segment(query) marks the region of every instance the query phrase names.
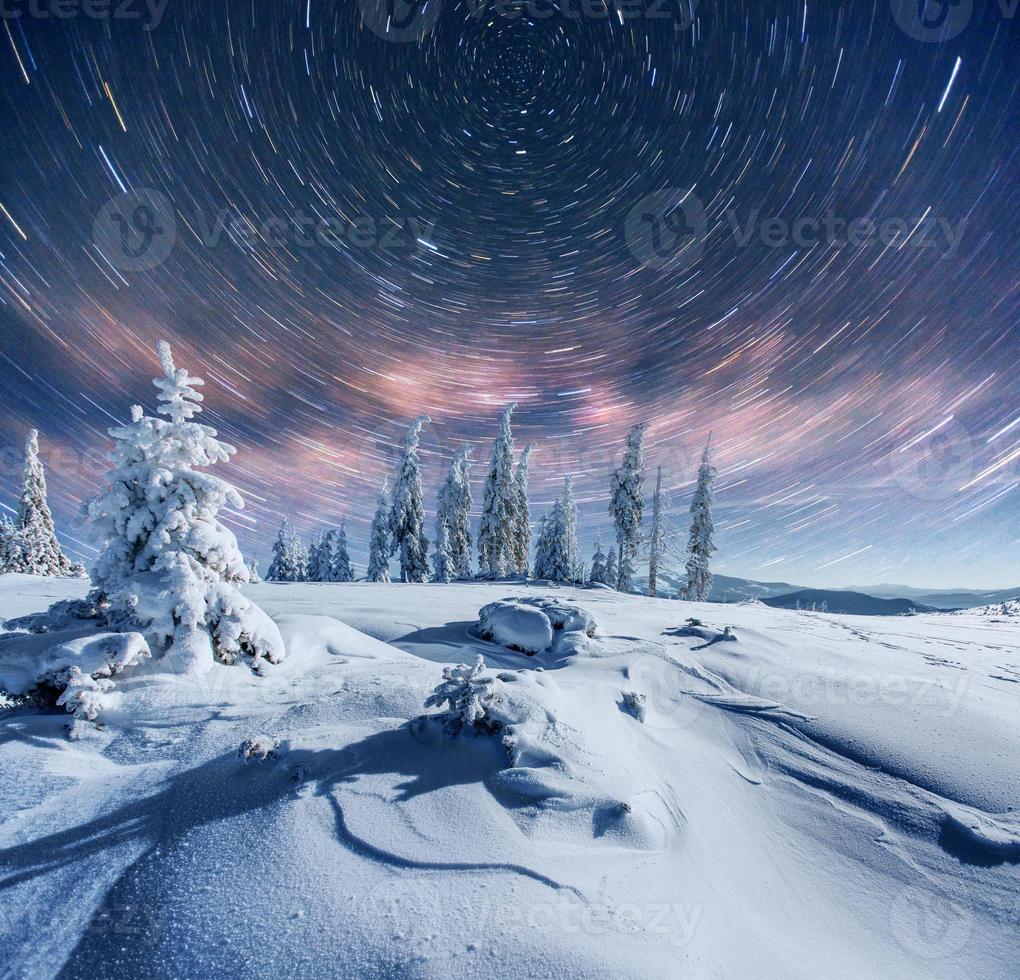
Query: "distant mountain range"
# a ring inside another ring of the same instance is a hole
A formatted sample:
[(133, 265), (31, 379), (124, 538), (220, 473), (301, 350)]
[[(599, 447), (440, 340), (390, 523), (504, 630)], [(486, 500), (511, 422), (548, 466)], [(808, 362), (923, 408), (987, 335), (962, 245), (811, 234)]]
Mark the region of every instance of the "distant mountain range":
[[(1020, 598), (1020, 587), (996, 591), (959, 589), (931, 590), (886, 583), (878, 585), (822, 590), (785, 582), (765, 582), (716, 574), (711, 599), (715, 602), (736, 602), (754, 598), (779, 608), (796, 608), (797, 599), (806, 608), (826, 602), (830, 612), (850, 612), (852, 607), (856, 614), (871, 615), (889, 615), (904, 612), (953, 610), (995, 605)], [(659, 574), (660, 594), (675, 595), (685, 582), (680, 575)], [(783, 602), (768, 601), (779, 599)]]
[(989, 591), (957, 589), (945, 590), (926, 590), (892, 584), (884, 584), (870, 587), (849, 587), (855, 591), (861, 591), (874, 596), (887, 598), (898, 597), (912, 598), (922, 603), (939, 609), (968, 608), (1005, 602), (1020, 598), (1020, 587), (1005, 590)]
[(844, 614), (873, 616), (906, 614), (912, 612), (938, 612), (934, 607), (924, 606), (913, 600), (904, 598), (881, 598), (857, 592), (837, 590), (800, 590), (792, 593), (761, 599), (764, 604), (774, 608), (816, 610)]

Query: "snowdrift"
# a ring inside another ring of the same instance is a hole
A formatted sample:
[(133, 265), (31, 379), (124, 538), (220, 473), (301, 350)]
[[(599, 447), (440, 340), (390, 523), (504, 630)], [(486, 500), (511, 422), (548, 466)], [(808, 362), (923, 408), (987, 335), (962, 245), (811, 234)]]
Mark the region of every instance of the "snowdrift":
[[(163, 673), (155, 660), (117, 677), (117, 703), (74, 744), (62, 739), (63, 715), (24, 707), (0, 714), (0, 795), (15, 802), (0, 824), (0, 956), (20, 976), (228, 976), (785, 977), (875, 977), (1014, 977), (1020, 970), (1015, 931), (1019, 890), (1020, 652), (1016, 622), (978, 615), (878, 619), (798, 613), (753, 605), (718, 607), (574, 589), (489, 584), (256, 586), (247, 593), (276, 620), (289, 656), (265, 675), (217, 664), (204, 676)], [(425, 708), (427, 696), (462, 664), (471, 673), (495, 697), (489, 713), (499, 726), (448, 729), (449, 700)], [(532, 656), (479, 635), (479, 610), (490, 606), (545, 615), (555, 647)], [(85, 585), (0, 578), (0, 617), (32, 612)], [(572, 636), (578, 641), (569, 656), (556, 646)]]

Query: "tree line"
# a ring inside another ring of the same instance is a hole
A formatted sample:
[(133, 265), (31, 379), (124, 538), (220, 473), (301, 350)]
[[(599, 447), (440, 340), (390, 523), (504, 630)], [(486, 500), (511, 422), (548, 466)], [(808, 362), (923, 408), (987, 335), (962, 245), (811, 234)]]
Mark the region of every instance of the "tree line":
[[(645, 492), (644, 440), (648, 425), (640, 423), (628, 433), (622, 463), (610, 475), (610, 509), (617, 541), (605, 552), (598, 534), (589, 564), (580, 558), (572, 478), (566, 477), (561, 495), (539, 520), (533, 542), (528, 487), (532, 445), (517, 455), (511, 424), (515, 403), (503, 411), (485, 478), (477, 540), (473, 540), (471, 516), (473, 501), (470, 472), (472, 447), (467, 442), (452, 456), (437, 495), (431, 560), (429, 554), (419, 448), (422, 428), (432, 420), (424, 414), (409, 425), (390, 489), (384, 481), (370, 529), (367, 581), (390, 582), (390, 560), (397, 557), (400, 582), (416, 583), (531, 578), (561, 583), (602, 585), (627, 593), (635, 592), (635, 564), (644, 552), (649, 557), (648, 593), (656, 596), (667, 536), (662, 511), (662, 470), (659, 466), (653, 495), (650, 534), (644, 536)], [(26, 443), (24, 483), (15, 522), (0, 516), (0, 573), (17, 572), (47, 576), (82, 576), (86, 570), (63, 554), (48, 504), (45, 474), (39, 455), (37, 431), (32, 430)], [(268, 581), (350, 583), (356, 578), (349, 551), (345, 524), (323, 531), (307, 546), (284, 519), (273, 547)], [(712, 512), (715, 477), (710, 438), (704, 449), (690, 510), (691, 521), (685, 549), (686, 585), (680, 597), (707, 602), (712, 589), (711, 558), (716, 550)], [(250, 579), (258, 580), (258, 561), (250, 562)], [(477, 573), (472, 563), (477, 549)]]
[[(517, 456), (511, 423), (516, 404), (511, 404), (503, 411), (484, 482), (477, 541), (472, 540), (471, 512), (473, 501), (470, 472), (472, 447), (466, 442), (451, 458), (437, 494), (430, 561), (419, 449), (422, 430), (432, 419), (422, 414), (409, 425), (390, 491), (384, 481), (369, 533), (368, 582), (390, 582), (390, 559), (397, 558), (400, 582), (413, 583), (532, 578), (562, 583), (603, 585), (627, 593), (635, 592), (636, 564), (647, 544), (649, 595), (656, 596), (667, 536), (662, 509), (662, 467), (658, 468), (653, 496), (650, 533), (644, 536), (645, 494), (644, 440), (648, 424), (637, 425), (628, 434), (622, 464), (611, 473), (609, 509), (617, 539), (606, 554), (598, 534), (589, 566), (580, 558), (572, 477), (566, 477), (561, 495), (539, 520), (533, 543), (528, 488), (531, 444)], [(345, 528), (325, 532), (308, 548), (284, 520), (274, 545), (268, 581), (353, 582)], [(702, 456), (690, 510), (691, 521), (685, 549), (687, 584), (680, 595), (694, 601), (707, 601), (712, 590), (711, 557), (716, 550), (712, 509), (716, 475), (710, 437)], [(477, 550), (477, 573), (473, 566), (473, 551)]]

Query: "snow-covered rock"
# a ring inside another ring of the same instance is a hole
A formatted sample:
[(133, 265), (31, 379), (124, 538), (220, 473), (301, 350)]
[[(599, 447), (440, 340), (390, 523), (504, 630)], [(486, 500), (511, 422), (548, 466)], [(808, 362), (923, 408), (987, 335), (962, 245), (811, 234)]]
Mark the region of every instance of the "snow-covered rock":
[(74, 670), (94, 678), (109, 678), (141, 663), (152, 655), (144, 639), (138, 632), (114, 633), (87, 627), (44, 634), (13, 633), (0, 635), (0, 688), (12, 695), (26, 695), (41, 687), (59, 688), (65, 684), (70, 671)]
[(278, 751), (280, 747), (280, 738), (265, 736), (258, 736), (253, 738), (245, 739), (238, 748), (238, 756), (244, 763), (257, 762), (264, 762), (274, 760), (278, 757)]
[(484, 606), (479, 612), (478, 631), (482, 638), (516, 651), (534, 655), (545, 650), (552, 644), (554, 632), (550, 619), (541, 609), (520, 602), (501, 600)]
[(558, 597), (540, 596), (518, 598), (516, 602), (541, 609), (549, 619), (554, 630), (567, 632), (580, 631), (591, 637), (595, 636), (597, 626), (595, 617), (585, 610)]
[(0, 635), (0, 693), (16, 697), (28, 697), (40, 703), (62, 707), (75, 716), (69, 729), (73, 738), (80, 734), (79, 722), (93, 722), (110, 703), (111, 678), (130, 668), (137, 667), (152, 656), (145, 638), (137, 632), (115, 633), (98, 629), (93, 624), (39, 634), (9, 633)]
[[(555, 644), (558, 650), (565, 642), (574, 648), (584, 648), (583, 637), (594, 637), (597, 627), (595, 618), (586, 611), (557, 597), (543, 596), (531, 596), (519, 598), (500, 600), (480, 609), (477, 629), (480, 636), (513, 650), (533, 654), (545, 651)], [(582, 637), (569, 637), (574, 633), (581, 633)]]

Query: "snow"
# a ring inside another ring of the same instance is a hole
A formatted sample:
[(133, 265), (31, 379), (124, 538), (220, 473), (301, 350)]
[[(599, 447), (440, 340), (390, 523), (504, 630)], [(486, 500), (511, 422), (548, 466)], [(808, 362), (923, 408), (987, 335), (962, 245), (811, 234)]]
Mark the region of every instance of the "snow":
[[(1016, 977), (1020, 972), (1016, 933), (1020, 891), (1020, 636), (1017, 619), (992, 615), (840, 616), (740, 605), (707, 605), (589, 590), (491, 582), (448, 584), (258, 584), (243, 591), (276, 621), (289, 655), (262, 675), (217, 663), (205, 675), (172, 674), (158, 658), (112, 676), (115, 703), (72, 744), (64, 738), (65, 713), (18, 708), (0, 717), (0, 879), (0, 959), (18, 976), (545, 977)], [(507, 601), (538, 616), (573, 606), (598, 622), (591, 637), (568, 617), (553, 650), (531, 658), (476, 635), (479, 609)], [(450, 668), (477, 663), (500, 732), (448, 734), (424, 702)], [(81, 581), (2, 576), (0, 618), (24, 615), (86, 591)], [(712, 638), (731, 628), (735, 643), (683, 633), (690, 617)]]
[(540, 609), (515, 602), (498, 601), (481, 608), (479, 615), (478, 631), (482, 637), (510, 649), (530, 654), (536, 654), (551, 646), (553, 639), (553, 627), (548, 617)]

